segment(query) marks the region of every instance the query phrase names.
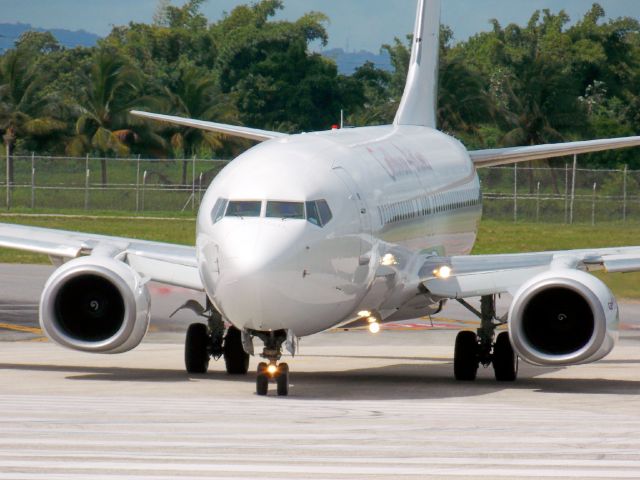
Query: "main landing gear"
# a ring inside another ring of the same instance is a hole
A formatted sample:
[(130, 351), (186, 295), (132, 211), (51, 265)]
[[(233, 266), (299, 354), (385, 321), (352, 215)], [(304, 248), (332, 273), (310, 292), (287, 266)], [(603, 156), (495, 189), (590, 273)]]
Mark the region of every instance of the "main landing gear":
[(256, 380), (256, 391), (257, 395), (263, 396), (267, 395), (270, 382), (276, 382), (277, 396), (287, 396), (289, 393), (289, 366), (285, 363), (277, 364), (282, 356), (282, 346), (287, 340), (287, 332), (283, 330), (271, 332), (253, 332), (255, 336), (261, 339), (264, 343), (264, 349), (262, 355), (268, 362), (261, 362), (258, 366)]
[(225, 325), (221, 316), (209, 302), (207, 302), (207, 309), (198, 312), (196, 308), (189, 307), (207, 319), (207, 324), (197, 323), (190, 325), (187, 331), (185, 346), (185, 365), (188, 373), (197, 374), (206, 374), (211, 358), (217, 359), (224, 357), (227, 373), (231, 375), (242, 375), (247, 374), (249, 365), (249, 355), (244, 351), (241, 331), (234, 327), (230, 327), (225, 331)]
[(496, 329), (505, 323), (496, 317), (495, 296), (483, 296), (481, 300), (481, 308), (480, 312), (463, 300), (458, 301), (481, 319), (481, 325), (477, 332), (465, 331), (459, 332), (456, 339), (454, 358), (454, 374), (456, 379), (460, 381), (472, 381), (476, 379), (478, 369), (480, 364), (486, 367), (493, 365), (496, 380), (502, 382), (512, 382), (517, 379), (518, 367), (518, 358), (513, 349), (510, 341), (508, 332), (502, 332), (495, 336)]

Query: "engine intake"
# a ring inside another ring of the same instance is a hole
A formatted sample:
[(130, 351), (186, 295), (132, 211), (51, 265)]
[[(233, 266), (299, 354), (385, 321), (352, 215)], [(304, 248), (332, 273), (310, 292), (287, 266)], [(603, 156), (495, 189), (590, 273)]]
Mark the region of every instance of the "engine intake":
[(40, 324), (47, 336), (57, 343), (72, 349), (97, 353), (121, 353), (136, 347), (142, 340), (149, 326), (150, 310), (150, 296), (139, 275), (126, 264), (108, 257), (96, 257), (90, 256), (72, 260), (56, 270), (47, 282), (40, 301)]
[(619, 322), (617, 304), (613, 295), (606, 285), (594, 276), (580, 270), (554, 270), (538, 275), (522, 286), (516, 294), (509, 313), (509, 327), (512, 343), (519, 356), (530, 363), (539, 365), (560, 366), (594, 362), (609, 354), (616, 341)]

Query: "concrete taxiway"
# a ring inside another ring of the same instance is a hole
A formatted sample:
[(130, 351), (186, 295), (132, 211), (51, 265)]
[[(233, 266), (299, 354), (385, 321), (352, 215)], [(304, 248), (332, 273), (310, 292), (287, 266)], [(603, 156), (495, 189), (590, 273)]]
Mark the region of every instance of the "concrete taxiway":
[(131, 353), (115, 356), (93, 356), (65, 350), (42, 340), (36, 321), (38, 293), (51, 270), (47, 267), (0, 266), (0, 417), (0, 479), (32, 479), (307, 478), (311, 479), (374, 478), (640, 478), (640, 334), (636, 303), (624, 303), (621, 343), (610, 357), (594, 365), (549, 370), (523, 365), (517, 384), (496, 384), (490, 369), (481, 371), (477, 383), (458, 383), (452, 380), (452, 348), (455, 332), (444, 328), (455, 319), (471, 324), (471, 318), (461, 309), (453, 308), (443, 313), (449, 318), (395, 325), (375, 337), (364, 331), (330, 332), (301, 340), (301, 356), (287, 360), (292, 369), (291, 397), (256, 397), (254, 373), (240, 379), (225, 375), (222, 362), (212, 362), (210, 374), (191, 377), (184, 372), (182, 340), (188, 324), (196, 319), (187, 311), (168, 319), (173, 310), (192, 295), (185, 291), (154, 286), (154, 328), (143, 344)]

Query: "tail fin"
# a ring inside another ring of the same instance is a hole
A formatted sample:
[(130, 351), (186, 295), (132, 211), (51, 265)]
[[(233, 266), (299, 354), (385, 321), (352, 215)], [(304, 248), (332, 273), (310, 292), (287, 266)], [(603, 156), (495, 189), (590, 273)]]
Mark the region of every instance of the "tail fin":
[(401, 103), (394, 122), (395, 125), (415, 125), (436, 128), (436, 117), (438, 86), (439, 44), (441, 0), (419, 0), (416, 23), (414, 34), (412, 52), (406, 86)]

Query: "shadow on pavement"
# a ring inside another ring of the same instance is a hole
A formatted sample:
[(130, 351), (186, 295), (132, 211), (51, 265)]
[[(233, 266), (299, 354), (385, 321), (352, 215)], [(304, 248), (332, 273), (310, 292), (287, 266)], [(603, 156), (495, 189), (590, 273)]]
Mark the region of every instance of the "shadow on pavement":
[[(297, 372), (293, 370), (291, 376), (291, 397), (299, 399), (320, 400), (394, 400), (462, 398), (489, 394), (509, 389), (528, 390), (540, 393), (622, 395), (638, 395), (640, 391), (640, 381), (622, 380), (562, 378), (537, 378), (541, 376), (558, 370), (537, 368), (524, 365), (521, 371), (521, 377), (516, 383), (496, 383), (491, 369), (480, 369), (477, 382), (457, 382), (452, 377), (452, 366), (449, 362), (434, 365), (398, 364), (381, 367), (329, 372)], [(205, 375), (189, 375), (182, 370), (48, 365), (0, 364), (0, 369), (24, 371), (57, 372), (67, 375), (67, 380), (91, 382), (97, 381), (121, 383), (131, 382), (186, 383), (195, 380), (201, 382), (223, 382), (246, 383), (248, 392), (253, 392), (255, 376), (252, 372), (246, 376), (230, 376), (221, 371), (212, 371)], [(216, 389), (212, 389), (211, 395), (215, 395)]]

